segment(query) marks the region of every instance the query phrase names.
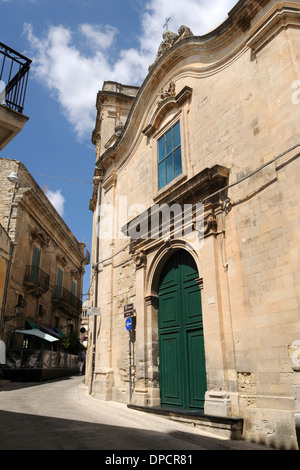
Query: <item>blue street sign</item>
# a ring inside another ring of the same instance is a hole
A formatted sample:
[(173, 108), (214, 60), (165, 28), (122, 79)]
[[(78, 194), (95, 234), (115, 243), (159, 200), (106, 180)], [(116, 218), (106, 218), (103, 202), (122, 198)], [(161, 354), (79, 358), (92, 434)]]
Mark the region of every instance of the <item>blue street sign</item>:
[(125, 324), (127, 332), (128, 331), (130, 331), (132, 327), (132, 322), (131, 318), (127, 318)]

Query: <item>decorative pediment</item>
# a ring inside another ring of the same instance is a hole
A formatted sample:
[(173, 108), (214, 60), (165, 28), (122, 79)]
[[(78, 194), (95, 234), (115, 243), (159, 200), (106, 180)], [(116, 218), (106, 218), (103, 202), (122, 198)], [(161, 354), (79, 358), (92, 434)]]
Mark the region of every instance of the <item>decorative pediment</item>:
[(166, 115), (171, 110), (177, 110), (191, 97), (192, 93), (192, 88), (186, 86), (175, 96), (175, 86), (172, 81), (168, 86), (165, 91), (161, 90), (159, 97), (158, 106), (156, 110), (152, 116), (150, 121), (147, 127), (142, 131), (148, 138), (159, 129), (160, 124)]
[(80, 269), (71, 270), (71, 273), (74, 278), (79, 279), (80, 279), (80, 275), (79, 273), (81, 269), (79, 268)]
[(38, 241), (41, 246), (48, 246), (50, 241), (50, 238), (46, 236), (43, 232), (38, 230), (37, 228), (34, 228), (31, 230), (30, 237), (31, 242), (35, 242)]
[(65, 266), (67, 265), (67, 261), (65, 257), (66, 256), (61, 255), (57, 255), (56, 258), (59, 263), (60, 261), (62, 265)]
[[(223, 188), (225, 189), (229, 174), (229, 169), (221, 166), (217, 165), (211, 168), (207, 168), (191, 179), (170, 191), (157, 203), (153, 205), (122, 227), (122, 232), (132, 240), (131, 250), (134, 258), (136, 257), (136, 264), (143, 266), (144, 261), (142, 256), (146, 254), (147, 247), (154, 243), (164, 243), (166, 249), (172, 249), (172, 239), (176, 238), (178, 229), (182, 232), (183, 224), (185, 233), (197, 232), (201, 236), (206, 237), (217, 234), (219, 230), (223, 229), (218, 223), (223, 219), (219, 216), (225, 208), (220, 201), (220, 194)], [(191, 211), (190, 214), (184, 212), (186, 209)], [(203, 207), (203, 213), (199, 209)]]

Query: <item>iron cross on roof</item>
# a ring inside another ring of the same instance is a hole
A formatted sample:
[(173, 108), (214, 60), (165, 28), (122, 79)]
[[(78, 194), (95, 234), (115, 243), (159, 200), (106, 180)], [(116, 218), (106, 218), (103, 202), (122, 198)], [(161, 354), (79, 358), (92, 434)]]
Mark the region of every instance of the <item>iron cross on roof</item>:
[(170, 20), (170, 16), (169, 18), (166, 18), (165, 23), (163, 27), (166, 27), (166, 30), (168, 30), (168, 24)]

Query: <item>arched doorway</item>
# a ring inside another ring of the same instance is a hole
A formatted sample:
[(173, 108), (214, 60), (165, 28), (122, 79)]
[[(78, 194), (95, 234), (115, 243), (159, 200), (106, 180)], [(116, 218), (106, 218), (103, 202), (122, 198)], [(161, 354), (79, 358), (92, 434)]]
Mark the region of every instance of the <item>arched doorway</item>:
[(189, 253), (183, 250), (177, 250), (168, 260), (162, 271), (159, 282), (158, 295), (159, 356), (160, 387), (161, 397), (161, 405), (190, 409), (204, 409), (204, 397), (206, 390), (206, 376), (203, 329), (200, 286), (195, 282), (199, 275), (195, 261)]

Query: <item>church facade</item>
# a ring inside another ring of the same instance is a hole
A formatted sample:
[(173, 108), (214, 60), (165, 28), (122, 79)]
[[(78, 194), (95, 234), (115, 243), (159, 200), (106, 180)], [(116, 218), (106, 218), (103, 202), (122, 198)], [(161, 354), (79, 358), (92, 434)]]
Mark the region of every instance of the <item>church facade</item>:
[[(92, 139), (96, 149), (94, 189), (89, 208), (94, 212), (92, 260), (90, 333), (86, 375), (91, 394), (103, 400), (113, 400), (140, 406), (202, 411), (205, 416), (243, 419), (242, 438), (278, 448), (297, 449), (300, 412), (300, 226), (298, 181), (300, 173), (299, 157), (300, 79), (300, 2), (240, 0), (219, 27), (204, 36), (194, 36), (188, 27), (182, 25), (176, 34), (165, 30), (157, 56), (140, 88), (107, 81), (97, 95), (97, 117)], [(127, 323), (134, 325), (128, 334)]]

